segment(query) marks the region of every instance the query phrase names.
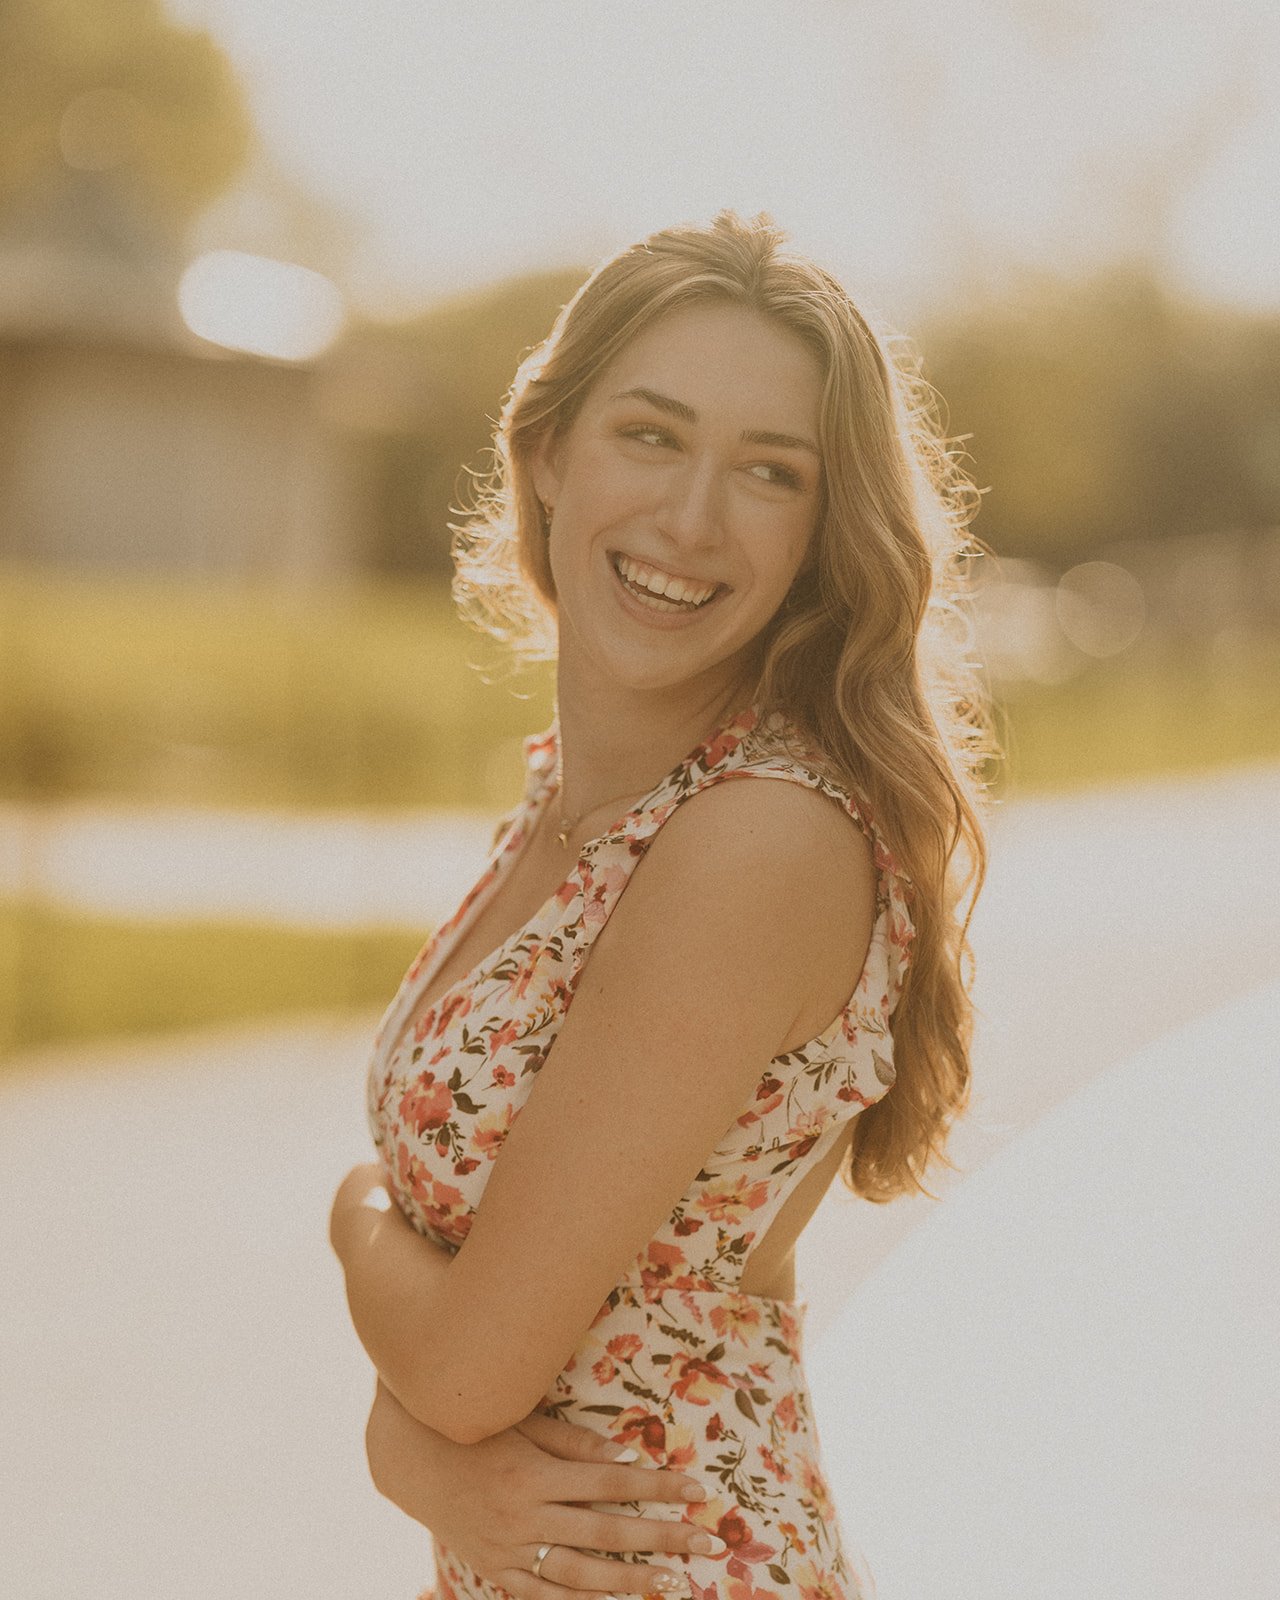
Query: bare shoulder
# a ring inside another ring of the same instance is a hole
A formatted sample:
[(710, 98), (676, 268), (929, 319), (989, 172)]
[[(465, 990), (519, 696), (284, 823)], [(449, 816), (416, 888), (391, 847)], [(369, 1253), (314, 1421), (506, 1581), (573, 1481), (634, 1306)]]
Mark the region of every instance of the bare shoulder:
[(784, 900), (811, 914), (824, 905), (873, 904), (876, 874), (871, 844), (855, 819), (825, 791), (773, 773), (743, 769), (690, 797), (667, 821), (650, 847), (658, 860), (667, 857), (686, 869), (692, 859), (707, 861), (718, 877), (740, 881), (743, 873), (788, 890)]
[(657, 831), (626, 892), (600, 935), (598, 973), (611, 965), (610, 949), (621, 962), (661, 948), (682, 988), (706, 987), (714, 993), (733, 969), (740, 981), (750, 972), (765, 973), (792, 1025), (806, 1007), (829, 1021), (854, 989), (869, 946), (876, 909), (876, 872), (871, 845), (855, 819), (826, 792), (783, 777), (740, 770), (741, 774), (712, 784), (685, 800)]

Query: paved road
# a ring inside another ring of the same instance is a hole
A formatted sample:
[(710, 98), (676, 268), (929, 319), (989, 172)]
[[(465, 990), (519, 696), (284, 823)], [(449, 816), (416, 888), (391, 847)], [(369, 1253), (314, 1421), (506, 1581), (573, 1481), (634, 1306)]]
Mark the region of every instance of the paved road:
[[(378, 1600), (414, 1594), (429, 1577), (425, 1534), (377, 1497), (366, 1480), (361, 1438), (371, 1384), (345, 1317), (338, 1270), (325, 1248), (325, 1216), (336, 1176), (366, 1155), (361, 1074), (373, 1016), (35, 1054), (11, 1066), (0, 1085), (0, 1270), (5, 1288), (0, 1319), (0, 1595), (18, 1600), (277, 1600)], [(1151, 1041), (1280, 979), (1280, 768), (1187, 783), (1023, 803), (997, 821), (994, 872), (975, 929), (982, 1022), (974, 1114), (956, 1133), (954, 1153), (972, 1175), (943, 1187), (956, 1203), (1001, 1154), (1036, 1136), (1036, 1125)], [(952, 1211), (925, 1200), (872, 1208), (833, 1193), (801, 1245), (801, 1278), (810, 1300), (811, 1349), (889, 1270)], [(914, 1538), (920, 1509), (947, 1498), (946, 1451), (926, 1452), (888, 1418), (876, 1438), (889, 1484), (909, 1461), (917, 1492), (893, 1502), (883, 1547)], [(1215, 1051), (1213, 1027), (1202, 1039), (1206, 1096), (1230, 1080), (1231, 1036)], [(834, 1436), (856, 1391), (840, 1391), (819, 1413)], [(1117, 1123), (1141, 1123), (1140, 1099), (1116, 1097)], [(962, 1591), (918, 1586), (900, 1600), (950, 1600)], [(1252, 1590), (1197, 1588), (1252, 1600)], [(956, 1408), (935, 1416), (943, 1435)]]

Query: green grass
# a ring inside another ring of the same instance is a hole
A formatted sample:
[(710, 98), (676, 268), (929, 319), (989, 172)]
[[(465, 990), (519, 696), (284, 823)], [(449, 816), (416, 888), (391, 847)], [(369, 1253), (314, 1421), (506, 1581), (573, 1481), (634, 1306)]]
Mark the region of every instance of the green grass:
[(0, 1015), (8, 1032), (0, 1044), (8, 1053), (51, 1043), (160, 1032), (301, 1010), (349, 1011), (358, 1007), (384, 1008), (426, 936), (422, 931), (316, 932), (255, 924), (145, 922), (81, 915), (30, 903), (0, 902)]
[[(447, 591), (417, 582), (372, 581), (296, 591), (208, 584), (185, 580), (36, 572), (0, 567), (0, 798), (95, 796), (219, 806), (505, 806), (520, 787), (520, 737), (550, 722), (553, 679), (548, 667), (507, 679), (502, 649), (458, 622)], [(474, 663), (497, 680), (487, 685)]]
[(1009, 760), (1003, 786), (1012, 793), (1080, 788), (1129, 779), (1280, 759), (1280, 636), (1242, 633), (1207, 649), (1156, 639), (1145, 641), (1120, 659), (1093, 664), (1077, 677), (1053, 687), (1025, 685), (1005, 692), (1000, 706), (1001, 732)]

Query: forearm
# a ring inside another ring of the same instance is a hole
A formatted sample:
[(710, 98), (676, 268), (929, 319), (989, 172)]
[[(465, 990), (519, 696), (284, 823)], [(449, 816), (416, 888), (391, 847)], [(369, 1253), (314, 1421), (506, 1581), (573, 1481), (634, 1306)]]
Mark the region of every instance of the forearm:
[(401, 1405), (427, 1427), (437, 1426), (422, 1402), (424, 1362), (429, 1361), (430, 1330), (438, 1323), (441, 1290), (453, 1256), (415, 1230), (378, 1180), (357, 1181), (352, 1190), (349, 1179), (339, 1191), (331, 1220), (331, 1241), (343, 1268), (350, 1316), (361, 1343), (384, 1383)]

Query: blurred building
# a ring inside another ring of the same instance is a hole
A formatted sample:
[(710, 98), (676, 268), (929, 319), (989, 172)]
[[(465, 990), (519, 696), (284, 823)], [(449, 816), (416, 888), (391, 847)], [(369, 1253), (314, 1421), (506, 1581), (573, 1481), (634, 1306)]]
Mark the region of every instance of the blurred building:
[(322, 381), (315, 363), (234, 352), (199, 337), (187, 327), (179, 310), (180, 250), (145, 214), (130, 191), (98, 173), (68, 172), (60, 186), (40, 188), (0, 220), (0, 556), (38, 563), (298, 580), (350, 569), (358, 563), (346, 477), (318, 389)]

